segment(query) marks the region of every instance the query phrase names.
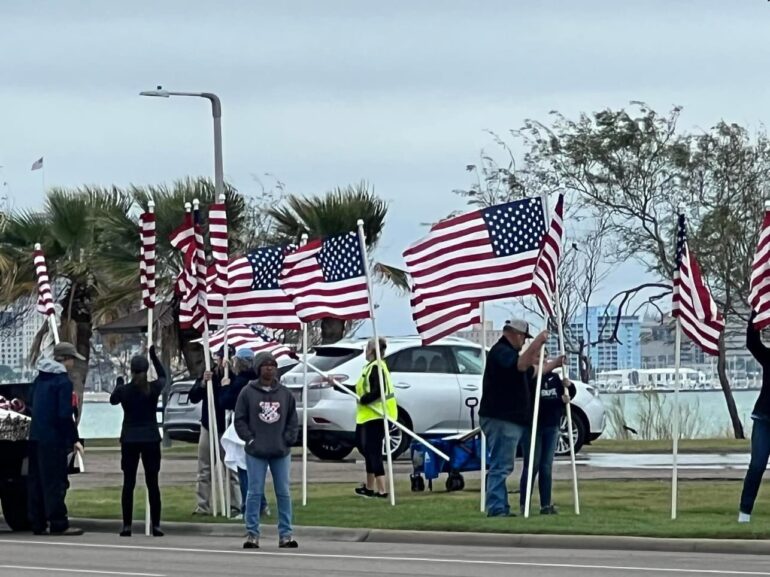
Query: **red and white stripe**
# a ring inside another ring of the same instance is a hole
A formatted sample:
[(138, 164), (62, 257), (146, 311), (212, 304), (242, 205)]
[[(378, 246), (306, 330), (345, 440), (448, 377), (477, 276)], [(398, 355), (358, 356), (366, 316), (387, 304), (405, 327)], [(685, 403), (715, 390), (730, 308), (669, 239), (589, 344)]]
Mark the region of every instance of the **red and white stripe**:
[(140, 272), (140, 282), (142, 293), (142, 298), (143, 306), (147, 308), (154, 308), (156, 300), (156, 219), (154, 212), (146, 212), (141, 215), (140, 221), (141, 241)]
[(228, 251), (228, 227), (226, 206), (224, 202), (210, 205), (209, 212), (209, 235), (213, 260), (216, 271), (216, 282), (214, 286), (216, 291), (226, 294), (229, 288), (228, 275), (228, 266), (229, 262)]
[(672, 314), (679, 319), (683, 332), (706, 353), (715, 356), (719, 355), (719, 338), (725, 327), (725, 323), (710, 292), (703, 279), (694, 255), (689, 249), (687, 241), (684, 215), (679, 215), (679, 221), (677, 237), (677, 256), (678, 266), (674, 274)]
[(756, 314), (754, 321), (754, 325), (759, 331), (770, 326), (770, 210), (766, 209), (752, 266), (752, 271), (750, 281), (750, 295), (749, 300), (753, 310)]
[[(261, 352), (268, 352), (277, 358), (286, 357), (296, 358), (296, 355), (292, 349), (285, 345), (261, 336), (250, 327), (246, 325), (239, 324), (229, 326), (227, 331), (228, 345), (233, 347), (236, 351), (244, 348), (252, 350), (255, 354)], [(211, 334), (210, 339), (210, 348), (212, 353), (215, 353), (222, 349), (224, 342), (224, 329), (221, 329)], [(202, 342), (201, 338), (193, 342)]]
[(48, 316), (55, 314), (55, 308), (53, 299), (51, 286), (44, 254), (40, 245), (36, 244), (34, 254), (34, 262), (37, 279), (38, 289), (37, 311)]
[(199, 236), (202, 244), (202, 234), (197, 235), (193, 216), (188, 203), (183, 222), (169, 237), (170, 244), (182, 252), (183, 262), (183, 267), (176, 280), (175, 289), (180, 299), (179, 323), (181, 328), (186, 329), (193, 328), (202, 329), (203, 323), (203, 318), (199, 311), (198, 256), (198, 246), (196, 241)]
[(444, 337), (472, 326), (481, 322), (480, 307), (477, 303), (460, 304), (442, 308), (427, 309), (419, 296), (413, 296), (410, 301), (412, 316), (415, 322), (418, 333), (421, 337), (423, 345), (427, 345), (439, 340)]
[(559, 263), (561, 255), (564, 231), (563, 226), (563, 195), (560, 193), (554, 212), (548, 232), (544, 237), (542, 243), (535, 267), (532, 283), (532, 292), (535, 296), (544, 314), (555, 317), (554, 300), (557, 289)]

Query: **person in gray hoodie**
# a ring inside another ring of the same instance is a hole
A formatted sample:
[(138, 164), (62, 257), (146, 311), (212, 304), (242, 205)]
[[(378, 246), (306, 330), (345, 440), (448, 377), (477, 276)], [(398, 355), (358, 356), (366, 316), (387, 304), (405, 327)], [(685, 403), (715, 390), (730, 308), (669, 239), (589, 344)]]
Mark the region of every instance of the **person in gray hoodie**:
[(246, 504), (245, 523), (248, 535), (243, 547), (247, 549), (259, 548), (259, 535), (260, 507), (264, 494), (267, 469), (271, 470), (278, 508), (279, 548), (297, 548), (298, 544), (292, 537), (292, 505), (290, 487), (291, 448), (297, 438), (299, 427), (295, 400), (291, 392), (279, 383), (277, 361), (270, 353), (259, 353), (254, 360), (254, 368), (257, 378), (246, 385), (238, 397), (235, 410), (235, 431), (245, 444), (248, 476), (248, 488)]

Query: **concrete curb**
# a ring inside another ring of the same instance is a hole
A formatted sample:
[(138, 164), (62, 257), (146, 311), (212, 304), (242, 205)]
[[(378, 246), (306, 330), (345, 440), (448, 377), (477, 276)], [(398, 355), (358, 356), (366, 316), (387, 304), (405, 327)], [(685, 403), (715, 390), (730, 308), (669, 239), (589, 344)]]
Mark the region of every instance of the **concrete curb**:
[[(456, 532), (411, 531), (305, 526), (299, 526), (295, 528), (296, 536), (329, 541), (458, 546), (575, 549), (734, 554), (770, 555), (770, 541), (726, 539), (691, 539), (612, 536), (515, 534)], [(181, 523), (167, 522), (162, 525), (168, 534), (241, 539), (246, 533), (242, 524), (228, 523)], [(72, 519), (72, 524), (89, 532), (108, 533), (117, 533), (121, 525), (120, 520), (84, 519)], [(263, 538), (277, 539), (276, 528), (270, 523), (263, 527)], [(134, 525), (134, 535), (142, 535), (145, 527), (137, 521)]]

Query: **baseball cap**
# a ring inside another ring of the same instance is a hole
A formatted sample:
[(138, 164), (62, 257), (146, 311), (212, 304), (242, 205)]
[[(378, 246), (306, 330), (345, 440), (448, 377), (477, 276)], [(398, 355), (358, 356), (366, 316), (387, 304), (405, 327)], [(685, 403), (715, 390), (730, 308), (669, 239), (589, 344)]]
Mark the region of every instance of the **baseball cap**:
[(522, 320), (514, 319), (505, 322), (503, 329), (503, 331), (512, 331), (517, 332), (523, 334), (528, 338), (533, 338), (529, 331), (529, 326), (527, 322)]
[(86, 360), (84, 356), (77, 352), (77, 350), (73, 344), (68, 342), (60, 342), (54, 346), (54, 357), (68, 357), (75, 358), (82, 361)]

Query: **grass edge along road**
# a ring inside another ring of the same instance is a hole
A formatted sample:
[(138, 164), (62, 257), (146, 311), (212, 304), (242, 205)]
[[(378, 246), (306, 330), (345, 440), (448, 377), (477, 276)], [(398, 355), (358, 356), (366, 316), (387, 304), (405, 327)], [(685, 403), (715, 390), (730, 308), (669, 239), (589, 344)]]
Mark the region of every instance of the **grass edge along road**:
[[(533, 514), (528, 520), (521, 517), (489, 519), (479, 512), (479, 482), (470, 482), (466, 490), (454, 493), (443, 492), (443, 480), (434, 492), (411, 493), (407, 483), (397, 483), (397, 507), (391, 507), (389, 503), (357, 497), (353, 493), (354, 484), (309, 484), (308, 507), (300, 506), (299, 487), (294, 487), (294, 516), (296, 525), (359, 528), (475, 532), (547, 534), (645, 536), (653, 537), (770, 539), (770, 507), (761, 492), (750, 525), (740, 525), (736, 523), (738, 501), (742, 485), (740, 481), (680, 481), (679, 519), (670, 521), (670, 481), (585, 481), (581, 483), (581, 516), (575, 516), (572, 508), (570, 482), (555, 483), (554, 499), (561, 512), (559, 516), (540, 516), (536, 507), (537, 497), (533, 498)], [(72, 517), (117, 519), (120, 514), (120, 488), (72, 490), (67, 497)], [(193, 485), (163, 487), (163, 520), (168, 521), (191, 522), (224, 522), (191, 515), (195, 502)], [(265, 522), (271, 525), (276, 522), (275, 498), (270, 487), (267, 494), (274, 514)], [(144, 498), (136, 498), (135, 519), (142, 519)], [(511, 503), (517, 508), (519, 494), (510, 494)], [(116, 532), (121, 523), (116, 520)]]

